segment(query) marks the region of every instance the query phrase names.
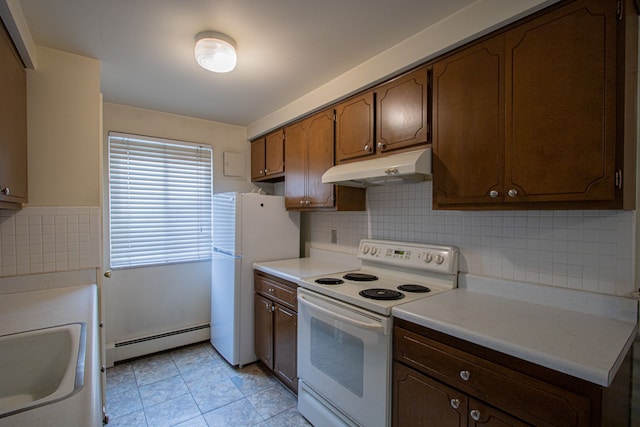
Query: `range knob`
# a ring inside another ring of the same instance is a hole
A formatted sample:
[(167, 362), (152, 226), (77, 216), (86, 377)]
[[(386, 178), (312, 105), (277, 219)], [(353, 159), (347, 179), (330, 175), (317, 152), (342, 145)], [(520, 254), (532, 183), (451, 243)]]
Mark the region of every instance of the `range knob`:
[(376, 255), (376, 254), (378, 251), (377, 247), (372, 247), (371, 251), (371, 255), (373, 256)]
[(431, 262), (433, 258), (431, 254), (432, 253), (426, 253), (425, 260), (426, 263), (430, 263)]
[(363, 254), (366, 254), (364, 255), (368, 254), (369, 250), (370, 250), (369, 246), (365, 245), (362, 250)]
[(436, 259), (435, 260), (436, 264), (440, 265), (441, 264), (444, 262), (444, 258), (441, 254), (437, 254), (439, 255), (436, 255)]

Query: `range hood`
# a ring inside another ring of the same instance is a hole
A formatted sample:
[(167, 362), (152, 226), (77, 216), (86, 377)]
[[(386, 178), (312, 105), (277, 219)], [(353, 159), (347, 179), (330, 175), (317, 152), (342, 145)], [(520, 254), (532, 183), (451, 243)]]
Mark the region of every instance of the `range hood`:
[(384, 185), (411, 182), (417, 182), (431, 179), (431, 148), (427, 148), (373, 159), (337, 165), (327, 170), (322, 177), (322, 183), (328, 183), (361, 188), (374, 185)]

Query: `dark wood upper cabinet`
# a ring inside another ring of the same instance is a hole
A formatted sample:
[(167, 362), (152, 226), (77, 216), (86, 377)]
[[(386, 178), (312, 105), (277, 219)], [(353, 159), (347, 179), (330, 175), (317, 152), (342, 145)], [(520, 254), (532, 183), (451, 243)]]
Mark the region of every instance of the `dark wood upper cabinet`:
[(429, 142), (430, 125), (429, 102), (429, 84), (427, 67), (422, 67), (340, 103), (336, 107), (336, 164), (350, 161), (361, 160), (378, 155), (383, 155), (399, 150), (411, 149)]
[(619, 15), (615, 1), (579, 0), (572, 2), (564, 2), (512, 26), (499, 34), (458, 50), (433, 64), (434, 176), (434, 208), (472, 209), (631, 208), (635, 205), (635, 164), (624, 158), (635, 157), (635, 117), (625, 111), (635, 108), (637, 61), (637, 14), (628, 1), (625, 14)]
[(322, 176), (328, 169), (334, 165), (334, 115), (333, 110), (329, 109), (285, 127), (285, 155), (287, 166), (285, 185), (285, 205), (288, 210), (365, 210), (365, 189), (348, 188), (322, 183)]
[(430, 105), (428, 101), (428, 72), (426, 68), (421, 68), (410, 73), (393, 80), (375, 89), (376, 99), (376, 150), (379, 154), (424, 144), (429, 141), (430, 115), (428, 111)]
[(286, 141), (285, 154), (288, 165), (285, 182), (285, 204), (288, 209), (308, 209), (334, 206), (333, 191), (333, 184), (322, 184), (321, 179), (323, 173), (333, 165), (334, 146), (333, 141), (333, 110), (327, 110), (286, 127), (285, 134)]
[(616, 6), (614, 1), (587, 0), (577, 2), (513, 29), (505, 34), (506, 85), (506, 120), (505, 187), (507, 201), (607, 201), (615, 199), (616, 145)]
[(499, 36), (475, 45), (435, 63), (433, 67), (434, 90), (433, 95), (433, 105), (434, 134), (433, 145), (434, 203), (445, 204), (481, 203), (487, 200), (491, 191), (502, 191), (504, 184), (504, 50), (503, 36)]
[(10, 37), (4, 26), (0, 22), (0, 92), (2, 96), (0, 100), (0, 148), (2, 152), (0, 159), (0, 208), (19, 209), (27, 200), (27, 115), (26, 92), (26, 72)]
[(340, 103), (335, 107), (336, 121), (336, 127), (335, 144), (336, 154), (335, 160), (338, 165), (344, 161), (355, 159), (361, 159), (371, 155), (375, 154), (374, 121), (374, 95), (373, 91), (368, 91)]
[(252, 142), (251, 147), (251, 173), (252, 181), (282, 181), (284, 178), (285, 165), (284, 152), (284, 131), (280, 129)]

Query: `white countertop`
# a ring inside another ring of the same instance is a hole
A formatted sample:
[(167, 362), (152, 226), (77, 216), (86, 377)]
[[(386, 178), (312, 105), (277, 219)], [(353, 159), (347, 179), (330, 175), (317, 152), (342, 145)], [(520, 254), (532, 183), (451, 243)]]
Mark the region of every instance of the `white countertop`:
[(348, 256), (345, 257), (346, 262), (339, 262), (322, 256), (312, 255), (311, 257), (265, 262), (258, 262), (253, 264), (253, 268), (255, 269), (295, 283), (305, 277), (310, 277), (358, 269), (360, 266)]
[(631, 299), (539, 285), (504, 281), (460, 274), (459, 288), (395, 307), (391, 310), (394, 316), (509, 355), (513, 356), (604, 386), (610, 385), (637, 332), (637, 301)]
[(84, 385), (79, 392), (63, 400), (22, 412), (0, 419), (0, 426), (49, 426), (82, 427), (101, 424), (101, 404), (99, 364), (99, 352), (97, 324), (97, 285), (77, 286), (0, 295), (0, 335), (77, 322), (86, 322), (86, 351)]

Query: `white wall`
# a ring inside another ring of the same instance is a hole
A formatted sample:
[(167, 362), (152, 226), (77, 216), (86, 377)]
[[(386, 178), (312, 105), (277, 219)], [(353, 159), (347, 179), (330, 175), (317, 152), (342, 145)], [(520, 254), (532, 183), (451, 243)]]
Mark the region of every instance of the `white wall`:
[(101, 119), (100, 64), (97, 60), (38, 46), (38, 69), (27, 71), (28, 147), (28, 206), (100, 206), (100, 123)]
[[(105, 283), (105, 320), (106, 338), (109, 364), (118, 360), (120, 353), (114, 350), (115, 343), (208, 323), (210, 319), (210, 294), (211, 272), (210, 261), (181, 264), (113, 270), (111, 279)], [(106, 163), (106, 148), (109, 130), (206, 144), (213, 146), (214, 180), (214, 192), (235, 191), (251, 191), (254, 187), (250, 182), (250, 145), (246, 138), (247, 128), (104, 102), (104, 143), (103, 154)], [(225, 177), (223, 171), (223, 154), (228, 151), (244, 154), (246, 161), (246, 173), (244, 177)], [(108, 202), (104, 200), (104, 225), (108, 224)], [(126, 353), (126, 357), (131, 357), (132, 353)]]

